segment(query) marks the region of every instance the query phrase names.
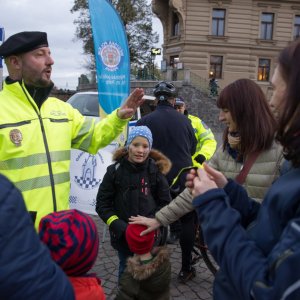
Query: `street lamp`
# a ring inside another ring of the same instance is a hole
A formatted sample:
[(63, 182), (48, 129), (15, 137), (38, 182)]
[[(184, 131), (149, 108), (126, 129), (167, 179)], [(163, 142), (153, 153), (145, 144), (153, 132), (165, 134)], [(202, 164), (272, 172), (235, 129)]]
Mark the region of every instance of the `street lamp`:
[(159, 48), (151, 48), (151, 53), (152, 69), (152, 77), (153, 81), (155, 77), (154, 76), (154, 71), (155, 69), (154, 64), (156, 55), (161, 55), (161, 49)]

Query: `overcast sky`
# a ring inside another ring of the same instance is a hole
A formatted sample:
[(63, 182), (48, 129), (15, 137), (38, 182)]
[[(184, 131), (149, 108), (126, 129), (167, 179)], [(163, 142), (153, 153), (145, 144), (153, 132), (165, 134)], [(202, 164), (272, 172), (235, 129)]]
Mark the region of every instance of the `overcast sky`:
[[(75, 26), (72, 21), (77, 18), (77, 14), (71, 14), (70, 10), (75, 0), (0, 0), (0, 27), (4, 27), (6, 38), (15, 33), (22, 31), (45, 31), (48, 35), (48, 40), (54, 62), (52, 74), (52, 80), (58, 88), (76, 89), (79, 76), (88, 72), (83, 66), (85, 59), (83, 53), (81, 41), (75, 40)], [(154, 23), (155, 31), (161, 31), (161, 26), (159, 21), (155, 19)], [(4, 65), (4, 76), (8, 75)], [(160, 40), (163, 38), (160, 33)]]

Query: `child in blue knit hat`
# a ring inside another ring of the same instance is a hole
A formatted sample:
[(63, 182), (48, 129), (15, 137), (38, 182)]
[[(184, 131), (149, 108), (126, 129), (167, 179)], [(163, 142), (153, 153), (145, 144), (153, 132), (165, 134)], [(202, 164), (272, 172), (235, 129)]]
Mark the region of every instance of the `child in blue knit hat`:
[(152, 134), (150, 130), (147, 126), (136, 126), (131, 129), (125, 146), (118, 149), (113, 156), (114, 163), (108, 167), (98, 191), (96, 202), (96, 210), (101, 219), (108, 225), (113, 248), (118, 251), (119, 261), (119, 279), (125, 268), (126, 264), (126, 259), (134, 254), (130, 250), (126, 241), (125, 234), (128, 223), (130, 217), (140, 215), (149, 217), (154, 215), (159, 209), (169, 203), (171, 199), (168, 182), (165, 176), (172, 166), (170, 160), (159, 151), (152, 149)]
[(129, 133), (127, 140), (125, 145), (127, 149), (132, 142), (134, 138), (139, 137), (137, 136), (143, 137), (148, 140), (149, 148), (151, 150), (153, 142), (152, 134), (150, 130), (147, 126), (135, 126), (137, 127), (133, 127)]

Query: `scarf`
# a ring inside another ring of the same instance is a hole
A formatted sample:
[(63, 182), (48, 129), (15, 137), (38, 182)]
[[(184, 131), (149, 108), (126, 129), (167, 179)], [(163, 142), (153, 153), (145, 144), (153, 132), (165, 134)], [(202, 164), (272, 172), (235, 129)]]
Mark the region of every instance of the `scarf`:
[(241, 139), (239, 133), (237, 132), (228, 132), (228, 142), (231, 148), (236, 150), (239, 151), (240, 149), (240, 143)]

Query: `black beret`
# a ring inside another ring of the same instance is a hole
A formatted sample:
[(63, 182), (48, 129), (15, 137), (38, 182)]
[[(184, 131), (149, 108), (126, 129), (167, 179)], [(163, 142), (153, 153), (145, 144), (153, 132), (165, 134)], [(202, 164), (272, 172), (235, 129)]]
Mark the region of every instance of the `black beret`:
[(9, 56), (11, 55), (15, 55), (31, 51), (41, 47), (48, 47), (47, 35), (48, 34), (44, 32), (32, 31), (33, 32), (25, 31), (27, 32), (22, 32), (15, 34), (11, 36), (5, 41), (4, 41), (0, 47), (0, 56), (4, 57), (4, 58)]

